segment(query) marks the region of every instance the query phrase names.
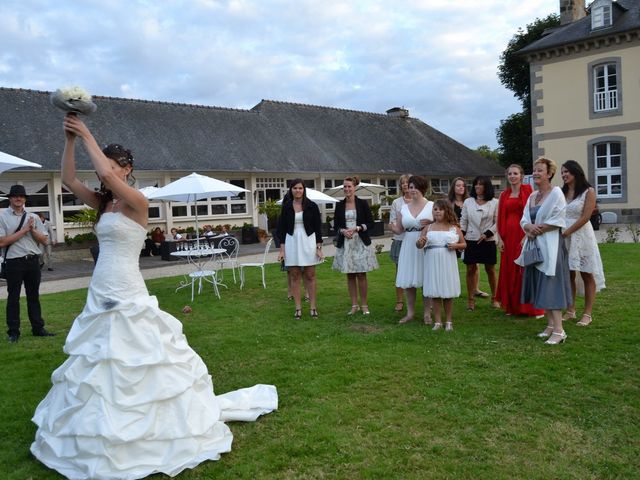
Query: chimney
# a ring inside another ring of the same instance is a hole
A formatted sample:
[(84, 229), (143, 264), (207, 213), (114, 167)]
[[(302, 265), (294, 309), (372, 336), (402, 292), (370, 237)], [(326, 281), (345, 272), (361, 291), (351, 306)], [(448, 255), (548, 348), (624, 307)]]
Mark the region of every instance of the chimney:
[(387, 115), (391, 117), (396, 117), (405, 118), (409, 117), (409, 111), (403, 107), (394, 107), (386, 111)]
[(585, 4), (584, 0), (560, 0), (560, 17), (561, 25), (565, 25), (576, 21), (586, 16), (586, 11)]

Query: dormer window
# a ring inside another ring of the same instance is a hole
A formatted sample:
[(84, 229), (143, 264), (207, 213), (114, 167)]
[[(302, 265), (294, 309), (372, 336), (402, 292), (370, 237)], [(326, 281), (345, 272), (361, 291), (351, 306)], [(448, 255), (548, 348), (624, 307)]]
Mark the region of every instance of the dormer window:
[(592, 30), (610, 27), (612, 24), (612, 4), (611, 0), (596, 0), (591, 7), (591, 26)]

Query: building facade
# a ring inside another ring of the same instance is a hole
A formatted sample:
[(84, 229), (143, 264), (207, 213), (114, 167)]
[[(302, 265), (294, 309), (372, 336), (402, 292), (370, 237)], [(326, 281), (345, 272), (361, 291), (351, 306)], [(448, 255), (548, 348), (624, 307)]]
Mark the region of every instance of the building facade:
[(529, 60), (531, 83), (533, 157), (544, 155), (561, 163), (569, 159), (577, 160), (585, 171), (590, 182), (596, 189), (600, 210), (614, 212), (620, 222), (640, 222), (640, 191), (635, 188), (634, 181), (640, 178), (640, 49), (640, 2), (636, 0), (595, 0), (586, 10), (583, 2), (578, 0), (560, 0), (561, 25), (520, 51)]

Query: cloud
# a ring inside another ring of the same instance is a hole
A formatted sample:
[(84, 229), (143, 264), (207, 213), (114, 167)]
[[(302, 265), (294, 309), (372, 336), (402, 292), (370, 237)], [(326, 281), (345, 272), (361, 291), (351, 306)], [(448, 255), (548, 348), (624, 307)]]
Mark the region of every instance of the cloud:
[(406, 106), (415, 116), (472, 148), (484, 143), (495, 147), (495, 130), (500, 120), (519, 110), (519, 104), (499, 83), (496, 73), (499, 55), (518, 28), (558, 10), (557, 0), (503, 0), (441, 2), (437, 0), (198, 0), (190, 1), (92, 0), (79, 3), (32, 0), (5, 0), (0, 6), (0, 86), (53, 90), (64, 84), (81, 84), (94, 94), (245, 108), (253, 106), (264, 98), (379, 112), (395, 106)]

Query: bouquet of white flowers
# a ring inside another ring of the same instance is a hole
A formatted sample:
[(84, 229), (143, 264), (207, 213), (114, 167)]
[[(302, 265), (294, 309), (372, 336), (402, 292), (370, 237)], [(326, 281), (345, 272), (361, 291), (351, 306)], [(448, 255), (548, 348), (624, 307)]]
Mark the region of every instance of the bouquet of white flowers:
[(78, 86), (72, 86), (70, 87), (64, 87), (57, 90), (51, 94), (50, 98), (51, 104), (66, 112), (81, 113), (87, 115), (96, 111), (97, 107), (92, 101), (92, 97), (85, 90)]

